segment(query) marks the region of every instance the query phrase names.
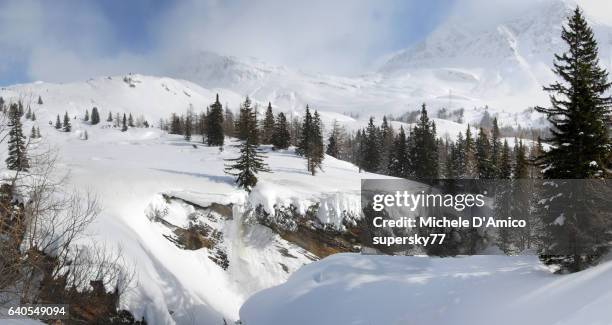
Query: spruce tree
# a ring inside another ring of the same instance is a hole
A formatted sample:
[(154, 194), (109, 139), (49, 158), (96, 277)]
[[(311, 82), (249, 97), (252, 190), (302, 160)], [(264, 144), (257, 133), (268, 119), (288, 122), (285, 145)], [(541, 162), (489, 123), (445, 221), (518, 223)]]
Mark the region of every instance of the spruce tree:
[(342, 143), (343, 132), (338, 122), (334, 120), (332, 128), (328, 140), (328, 144), (326, 150), (326, 154), (331, 156), (335, 158), (340, 158)]
[(274, 127), (274, 131), (272, 137), (272, 143), (275, 149), (287, 149), (290, 144), (290, 133), (288, 127), (286, 118), (283, 112), (279, 112), (276, 119)]
[(312, 116), (310, 112), (309, 106), (307, 105), (302, 123), (301, 132), (301, 136), (298, 144), (296, 149), (296, 153), (300, 155), (306, 155), (312, 142), (311, 137), (312, 139)]
[(12, 104), (9, 109), (9, 122), (8, 126), (10, 127), (8, 146), (8, 155), (6, 162), (8, 169), (18, 171), (26, 171), (30, 168), (27, 156), (25, 140), (26, 138), (23, 134), (18, 105)]
[(185, 123), (184, 130), (184, 138), (186, 141), (190, 141), (191, 139), (191, 135), (192, 125), (191, 116), (187, 116)]
[(42, 105), (43, 103), (43, 101), (40, 95), (39, 95), (37, 103), (39, 104), (37, 105)]
[(375, 126), (373, 117), (370, 117), (368, 125), (363, 136), (363, 142), (364, 142), (362, 162), (364, 170), (371, 172), (377, 172), (380, 166), (381, 162), (381, 142), (380, 133), (379, 129)]
[(380, 130), (381, 134), (381, 140), (380, 138), (382, 148), (381, 149), (381, 164), (378, 169), (378, 172), (385, 174), (389, 174), (388, 168), (390, 159), (391, 151), (390, 151), (394, 141), (395, 133), (392, 126), (389, 123), (386, 116), (383, 116), (383, 119)]
[(493, 125), (491, 133), (491, 163), (493, 170), (493, 174), (494, 172), (493, 178), (498, 177), (500, 172), (500, 163), (502, 147), (502, 143), (500, 138), (501, 136), (497, 118), (496, 116), (493, 120)]
[(249, 193), (256, 184), (258, 183), (257, 174), (261, 172), (270, 172), (264, 160), (265, 156), (258, 150), (258, 145), (252, 142), (252, 139), (247, 137), (247, 139), (241, 142), (239, 146), (240, 156), (234, 159), (227, 159), (226, 161), (232, 164), (226, 165), (225, 172), (230, 175), (236, 176), (236, 182), (238, 186), (244, 189)]
[(36, 127), (34, 126), (32, 126), (30, 136), (30, 138), (35, 139), (33, 138), (37, 138)]
[(310, 157), (308, 167), (309, 170), (314, 177), (317, 169), (322, 169), (322, 163), (324, 159), (324, 147), (322, 131), (322, 124), (319, 113), (315, 110), (313, 121), (311, 134), (312, 144), (308, 153), (306, 154)]
[(96, 125), (100, 122), (100, 118), (99, 113), (97, 107), (93, 107), (92, 109), (91, 118), (91, 123), (92, 125)]
[(462, 150), (464, 150), (464, 158), (463, 156), (464, 164), (464, 168), (463, 178), (468, 179), (475, 179), (478, 174), (477, 169), (476, 152), (474, 140), (471, 133), (471, 129), (468, 123), (465, 139)]
[(127, 126), (127, 119), (125, 113), (123, 115), (122, 121), (122, 125), (121, 132), (123, 132), (127, 131), (128, 127)]
[[(586, 180), (581, 182), (562, 181), (565, 179), (602, 179), (609, 178), (611, 146), (608, 128), (612, 98), (607, 93), (611, 86), (607, 71), (599, 66), (597, 42), (580, 9), (577, 7), (562, 30), (561, 37), (569, 49), (560, 55), (555, 55), (554, 72), (561, 80), (543, 89), (551, 93), (551, 107), (536, 107), (537, 111), (545, 114), (551, 125), (550, 131), (552, 135), (547, 141), (551, 144), (551, 148), (543, 153), (538, 161), (543, 173), (543, 178), (553, 180), (544, 183), (542, 202), (547, 202), (538, 209), (545, 228), (545, 246), (540, 257), (544, 263), (558, 266), (563, 270), (573, 272), (581, 270), (597, 262), (608, 250), (609, 244), (612, 240), (612, 217), (609, 206), (609, 199), (612, 195), (606, 186), (599, 188)], [(557, 195), (572, 199), (566, 200), (554, 200)], [(558, 254), (560, 246), (568, 254)], [(600, 206), (598, 202), (606, 202), (607, 206)]]
[(501, 152), (499, 163), (499, 174), (498, 174), (500, 179), (510, 179), (510, 178), (512, 174), (512, 161), (511, 159), (509, 146), (507, 140), (504, 140)]
[(430, 122), (427, 114), (426, 105), (423, 103), (421, 110), (421, 114), (419, 119), (412, 132), (413, 143), (410, 158), (411, 156), (412, 169), (416, 178), (430, 181), (438, 178), (438, 150), (436, 140), (435, 124)]
[(31, 120), (34, 121), (36, 121), (36, 116), (34, 112), (32, 112)]
[(272, 142), (272, 138), (274, 130), (274, 127), (275, 121), (272, 108), (270, 101), (266, 110), (265, 117), (263, 121), (262, 130), (262, 143), (265, 144), (271, 144)]
[(486, 133), (483, 128), (480, 128), (477, 140), (476, 141), (476, 158), (478, 177), (480, 179), (491, 179), (495, 177), (494, 166), (491, 160), (491, 147)]
[(240, 115), (237, 123), (238, 133), (238, 138), (241, 140), (245, 140), (250, 139), (252, 144), (259, 144), (259, 134), (257, 126), (257, 120), (256, 113), (253, 107), (251, 107), (251, 101), (249, 97), (247, 97), (244, 102), (241, 106), (240, 111)]
[(133, 117), (131, 113), (129, 113), (128, 120), (128, 126), (130, 127), (134, 127), (135, 125), (134, 126), (134, 121)]
[(85, 115), (83, 120), (86, 122), (90, 121), (89, 120), (89, 113), (87, 109), (86, 110)]
[(55, 129), (59, 129), (58, 130), (62, 128), (62, 124), (61, 123), (59, 114), (58, 114), (56, 119), (55, 128)]
[(409, 164), (410, 166), (408, 148), (406, 136), (403, 127), (400, 127), (399, 133), (395, 138), (392, 146), (390, 152), (389, 166), (388, 167), (389, 175), (396, 177), (405, 178), (409, 177)]
[(63, 131), (66, 132), (70, 132), (71, 130), (71, 125), (69, 116), (67, 112), (66, 112), (64, 116), (63, 123)]
[(206, 120), (207, 124), (206, 133), (207, 137), (207, 146), (223, 146), (224, 142), (223, 119), (223, 108), (221, 102), (220, 104), (218, 93), (215, 102), (211, 106)]
[(113, 120), (112, 113), (113, 112), (109, 111), (108, 116), (106, 121), (108, 122), (112, 122)]
[(28, 108), (26, 113), (25, 116), (26, 119), (31, 119), (32, 113), (30, 106), (28, 104)]

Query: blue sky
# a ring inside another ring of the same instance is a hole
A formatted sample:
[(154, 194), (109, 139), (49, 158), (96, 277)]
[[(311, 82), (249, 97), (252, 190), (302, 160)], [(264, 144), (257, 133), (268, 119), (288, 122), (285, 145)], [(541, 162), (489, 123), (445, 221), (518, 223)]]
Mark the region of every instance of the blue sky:
[(37, 80), (60, 82), (85, 79), (96, 76), (129, 72), (158, 73), (161, 67), (181, 54), (203, 50), (238, 56), (252, 56), (273, 64), (284, 65), (310, 71), (348, 75), (366, 72), (382, 57), (389, 53), (409, 46), (423, 37), (445, 17), (454, 0), (417, 1), (391, 0), (374, 1), (366, 0), (304, 1), (250, 0), (190, 0), (176, 1), (146, 0), (116, 0), (94, 1), (64, 0), (48, 1), (0, 0), (0, 86)]

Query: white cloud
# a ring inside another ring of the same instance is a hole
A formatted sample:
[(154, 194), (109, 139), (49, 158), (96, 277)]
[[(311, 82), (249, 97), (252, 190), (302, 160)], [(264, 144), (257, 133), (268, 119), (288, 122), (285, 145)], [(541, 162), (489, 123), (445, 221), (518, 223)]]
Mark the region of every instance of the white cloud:
[(162, 47), (176, 51), (189, 51), (203, 49), (238, 56), (252, 56), (274, 63), (300, 67), (308, 70), (343, 73), (351, 73), (362, 68), (372, 60), (373, 51), (387, 43), (392, 36), (390, 20), (399, 2), (392, 1), (342, 0), (330, 1), (324, 0), (302, 1), (298, 0), (280, 1), (271, 0), (249, 1), (192, 1), (181, 1), (178, 6), (158, 24)]

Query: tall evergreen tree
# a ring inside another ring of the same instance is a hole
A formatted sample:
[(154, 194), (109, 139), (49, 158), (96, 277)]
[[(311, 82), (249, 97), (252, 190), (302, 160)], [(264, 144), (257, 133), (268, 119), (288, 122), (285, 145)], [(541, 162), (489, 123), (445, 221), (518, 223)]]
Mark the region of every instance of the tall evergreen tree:
[[(552, 145), (549, 150), (542, 153), (539, 162), (545, 179), (557, 180), (544, 183), (543, 194), (546, 207), (540, 207), (539, 211), (545, 227), (546, 245), (541, 256), (544, 263), (556, 265), (567, 271), (579, 271), (596, 262), (608, 251), (609, 244), (612, 240), (612, 215), (610, 215), (609, 199), (612, 195), (605, 186), (596, 191), (585, 181), (570, 183), (561, 179), (598, 179), (609, 178), (611, 145), (608, 129), (612, 99), (607, 93), (612, 85), (608, 80), (608, 72), (599, 66), (597, 42), (580, 9), (576, 8), (565, 27), (563, 26), (561, 37), (568, 47), (567, 51), (559, 55), (555, 55), (554, 72), (561, 80), (543, 89), (551, 93), (551, 108), (536, 107), (537, 112), (545, 113), (551, 125), (551, 136), (547, 141)], [(566, 255), (553, 254), (560, 247), (565, 247)], [(573, 199), (569, 200), (553, 200), (558, 195)], [(601, 201), (609, 205), (603, 207), (597, 204)]]
[(425, 104), (423, 104), (421, 110), (420, 118), (412, 131), (413, 145), (412, 143), (411, 157), (412, 169), (414, 172), (414, 176), (419, 179), (433, 180), (438, 178), (438, 150), (436, 142), (436, 138), (435, 125), (429, 121)]
[(286, 118), (283, 112), (279, 112), (277, 116), (272, 137), (272, 143), (275, 149), (287, 149), (290, 144), (290, 133), (288, 127)]
[(503, 145), (501, 151), (499, 163), (499, 174), (498, 174), (500, 179), (510, 179), (512, 172), (512, 163), (509, 146), (507, 140), (504, 140)]
[(88, 110), (86, 108), (86, 110), (83, 120), (86, 122), (90, 121), (88, 120), (90, 119)]
[(186, 141), (190, 141), (191, 140), (192, 126), (191, 116), (189, 114), (186, 118), (184, 129), (184, 138)]
[(464, 156), (463, 158), (464, 162), (464, 171), (463, 178), (468, 179), (475, 179), (478, 174), (477, 168), (476, 153), (475, 143), (471, 133), (471, 129), (469, 123), (466, 132), (465, 140), (463, 144)]
[(30, 106), (28, 104), (28, 108), (26, 113), (25, 116), (26, 119), (31, 119), (32, 113)]
[(392, 146), (390, 151), (389, 168), (388, 166), (389, 175), (402, 178), (406, 178), (409, 177), (409, 169), (410, 167), (408, 147), (406, 136), (403, 127), (400, 127), (399, 133), (395, 138)]
[(62, 124), (61, 123), (59, 113), (56, 118), (55, 129), (59, 129), (58, 130), (62, 128)]
[(386, 116), (383, 116), (383, 119), (380, 130), (381, 134), (381, 140), (380, 138), (382, 148), (381, 149), (381, 164), (378, 169), (379, 172), (383, 174), (390, 174), (388, 169), (390, 160), (391, 151), (394, 141), (395, 133), (392, 126), (389, 123)]
[(308, 169), (314, 177), (317, 169), (322, 169), (322, 163), (324, 159), (324, 147), (322, 131), (322, 122), (319, 113), (315, 110), (312, 127), (312, 138), (312, 144), (309, 149), (308, 155), (310, 159), (309, 160)]
[(37, 103), (38, 105), (42, 105), (43, 103), (43, 101), (40, 95), (39, 95)]
[(326, 154), (331, 156), (335, 158), (340, 158), (342, 148), (343, 136), (343, 131), (341, 127), (338, 122), (334, 120), (333, 124), (332, 129), (328, 138), (328, 144), (326, 150)]
[(67, 112), (66, 112), (64, 116), (63, 123), (63, 131), (66, 132), (70, 132), (71, 130), (71, 125), (69, 116)]
[(34, 121), (36, 121), (36, 117), (35, 112), (32, 112), (31, 120)]
[(127, 121), (125, 113), (123, 114), (122, 125), (121, 132), (123, 132), (127, 131), (128, 127), (127, 126)]
[(312, 126), (313, 122), (312, 120), (312, 116), (310, 112), (309, 106), (307, 104), (302, 124), (301, 130), (301, 135), (296, 151), (299, 155), (306, 155), (309, 150), (309, 147), (312, 143)]
[(10, 127), (8, 146), (8, 155), (6, 162), (8, 169), (18, 171), (27, 171), (29, 168), (29, 161), (27, 155), (25, 140), (26, 138), (23, 134), (18, 107), (16, 104), (12, 104), (9, 109), (9, 122), (8, 126)]
[(252, 142), (252, 139), (247, 137), (247, 139), (242, 141), (239, 146), (240, 156), (234, 159), (226, 159), (232, 164), (226, 165), (225, 172), (230, 175), (236, 176), (236, 182), (238, 186), (244, 189), (249, 193), (256, 184), (258, 183), (257, 174), (261, 172), (270, 172), (264, 160), (264, 157), (258, 149), (258, 145)]
[(369, 172), (377, 172), (380, 166), (381, 162), (381, 141), (380, 132), (379, 128), (375, 126), (373, 117), (370, 117), (369, 122), (362, 140), (364, 144), (363, 149), (362, 165), (364, 169)]
[(134, 121), (133, 117), (131, 113), (129, 113), (128, 120), (128, 124), (126, 124), (130, 127), (134, 127)]
[(269, 102), (265, 115), (263, 122), (262, 129), (262, 143), (265, 144), (271, 144), (272, 142), (272, 138), (274, 130), (275, 119), (274, 118), (272, 107), (270, 102)]
[(224, 134), (228, 136), (235, 136), (235, 127), (234, 114), (229, 108), (225, 107), (224, 115), (224, 119), (223, 126)]
[(251, 107), (251, 101), (249, 97), (247, 97), (242, 105), (241, 104), (239, 120), (237, 121), (238, 137), (241, 140), (245, 140), (250, 139), (251, 143), (255, 144), (259, 144), (259, 134), (257, 126), (257, 120), (256, 113), (253, 107)]
[(96, 125), (100, 122), (100, 118), (99, 113), (97, 107), (93, 107), (92, 109), (91, 118), (91, 123), (92, 125)]
[(493, 171), (494, 175), (493, 178), (498, 177), (500, 172), (500, 163), (502, 148), (502, 143), (500, 138), (501, 136), (500, 130), (498, 124), (498, 120), (496, 116), (493, 120), (493, 124), (491, 132), (491, 163), (494, 170)]
[(108, 122), (112, 122), (113, 120), (112, 113), (110, 110), (106, 121)]
[(494, 166), (491, 160), (491, 147), (486, 133), (483, 128), (480, 128), (478, 136), (476, 143), (476, 157), (478, 176), (479, 179), (491, 179), (495, 177)]
[(221, 103), (220, 103), (218, 94), (217, 93), (215, 102), (210, 106), (209, 112), (207, 116), (207, 127), (206, 132), (207, 144), (209, 146), (223, 146), (224, 142), (223, 119), (223, 108)]

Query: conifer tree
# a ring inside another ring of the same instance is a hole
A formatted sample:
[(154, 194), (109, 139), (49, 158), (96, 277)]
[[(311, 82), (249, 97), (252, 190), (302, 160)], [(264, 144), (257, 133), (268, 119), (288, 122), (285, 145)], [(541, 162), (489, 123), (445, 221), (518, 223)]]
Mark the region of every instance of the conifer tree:
[(493, 168), (493, 174), (494, 172), (493, 178), (499, 176), (500, 170), (500, 163), (502, 147), (502, 143), (500, 139), (501, 136), (497, 118), (496, 116), (493, 120), (493, 124), (491, 134), (491, 164)]
[(91, 123), (92, 125), (96, 125), (100, 122), (100, 118), (99, 113), (97, 107), (93, 107), (92, 109), (91, 118)]
[(26, 119), (31, 119), (32, 113), (30, 106), (28, 104), (28, 108), (26, 113), (25, 116)]
[(504, 140), (501, 152), (499, 163), (499, 174), (498, 174), (500, 179), (510, 179), (510, 178), (512, 174), (512, 163), (511, 159), (509, 146), (507, 140)]
[(37, 103), (39, 104), (37, 105), (42, 105), (43, 103), (43, 101), (40, 95), (39, 95)]
[(121, 132), (123, 132), (127, 131), (128, 127), (127, 126), (127, 119), (125, 113), (123, 115), (122, 121), (122, 125)]
[(266, 110), (265, 117), (263, 121), (262, 130), (262, 143), (265, 144), (271, 144), (272, 142), (272, 136), (274, 131), (274, 127), (275, 121), (272, 109), (272, 108), (270, 101)]
[(259, 144), (259, 134), (257, 126), (257, 120), (256, 113), (251, 105), (251, 101), (249, 97), (247, 97), (244, 102), (241, 106), (240, 111), (240, 115), (237, 123), (238, 133), (238, 138), (241, 140), (245, 140), (250, 139), (252, 144)]
[[(562, 29), (561, 38), (567, 45), (567, 51), (559, 55), (555, 55), (554, 72), (561, 80), (543, 89), (551, 93), (551, 107), (536, 107), (537, 111), (546, 114), (552, 135), (547, 141), (551, 144), (551, 149), (543, 152), (539, 160), (544, 179), (557, 180), (546, 182), (543, 191), (543, 201), (547, 202), (545, 207), (541, 206), (539, 210), (545, 229), (546, 245), (540, 257), (544, 263), (559, 266), (563, 270), (573, 272), (581, 270), (597, 262), (608, 250), (609, 244), (612, 240), (612, 219), (609, 206), (609, 199), (612, 195), (606, 186), (601, 187), (587, 181), (577, 182), (563, 181), (563, 179), (600, 179), (609, 178), (611, 146), (608, 128), (612, 98), (607, 93), (611, 87), (607, 71), (599, 66), (598, 47), (592, 31), (580, 9), (576, 8), (566, 24)], [(553, 198), (561, 195), (572, 200), (554, 200)], [(556, 254), (560, 247), (564, 248), (565, 255)], [(598, 202), (605, 202), (606, 206), (601, 206)]]
[(476, 152), (474, 140), (472, 137), (470, 125), (468, 123), (465, 139), (462, 150), (464, 150), (464, 171), (463, 178), (468, 179), (475, 179), (478, 173), (477, 170)]
[(188, 115), (186, 118), (185, 122), (184, 131), (184, 138), (186, 141), (190, 141), (191, 139), (191, 135), (192, 125), (191, 116)]
[(328, 144), (326, 150), (326, 154), (331, 156), (335, 158), (340, 158), (342, 148), (343, 136), (343, 131), (341, 127), (335, 119), (328, 139)]
[(477, 140), (476, 141), (476, 158), (478, 177), (480, 179), (491, 179), (495, 177), (494, 166), (491, 160), (491, 147), (486, 133), (483, 128), (480, 128)]
[(383, 174), (390, 174), (388, 169), (390, 160), (391, 151), (390, 151), (394, 141), (395, 133), (392, 126), (389, 124), (386, 116), (383, 116), (383, 119), (380, 130), (381, 134), (381, 140), (380, 138), (382, 148), (381, 149), (381, 164), (379, 167), (378, 171)]
[(309, 106), (307, 105), (302, 123), (301, 132), (301, 136), (298, 144), (296, 149), (296, 153), (300, 155), (305, 155), (309, 151), (309, 147), (312, 142), (311, 138), (312, 124), (312, 116), (310, 112)]
[(276, 119), (274, 127), (274, 131), (272, 137), (272, 143), (275, 149), (287, 149), (290, 144), (290, 133), (288, 127), (286, 118), (283, 112), (279, 112)]
[(244, 189), (249, 193), (256, 184), (258, 183), (257, 174), (261, 172), (268, 172), (270, 171), (264, 161), (265, 156), (258, 150), (258, 145), (252, 142), (252, 138), (248, 138), (242, 141), (239, 147), (240, 155), (238, 158), (230, 159), (226, 159), (232, 164), (226, 165), (225, 172), (230, 175), (236, 176), (236, 182), (240, 188)]
[(322, 163), (324, 159), (324, 147), (322, 131), (322, 124), (319, 113), (315, 110), (312, 127), (312, 144), (308, 153), (308, 156), (310, 156), (308, 167), (309, 170), (314, 177), (317, 169), (322, 169)]
[(421, 110), (420, 118), (412, 132), (413, 143), (410, 157), (411, 157), (412, 168), (415, 177), (419, 179), (432, 180), (437, 179), (439, 170), (438, 167), (438, 150), (436, 142), (436, 138), (435, 125), (429, 121), (425, 104), (423, 104)]
[(86, 110), (85, 115), (83, 120), (86, 122), (90, 121), (89, 120), (89, 113), (87, 109)]
[(34, 121), (36, 121), (36, 116), (34, 112), (32, 112), (31, 120)]
[(9, 122), (8, 126), (10, 127), (8, 146), (8, 156), (6, 160), (7, 168), (11, 170), (20, 171), (26, 171), (30, 168), (26, 150), (25, 137), (23, 134), (18, 107), (18, 105), (12, 104), (9, 109)]
[(61, 123), (59, 114), (58, 114), (56, 119), (55, 128), (55, 129), (59, 129), (58, 130), (62, 128), (62, 124)]
[(134, 127), (134, 121), (133, 117), (131, 113), (129, 113), (128, 120), (128, 126), (130, 127)]
[(112, 122), (113, 120), (112, 113), (110, 110), (106, 121), (108, 122)]
[(363, 136), (363, 140), (364, 144), (363, 149), (362, 165), (364, 169), (369, 172), (377, 172), (380, 166), (381, 162), (381, 145), (380, 132), (378, 128), (374, 125), (374, 118), (371, 116), (368, 125)]
[(63, 131), (66, 132), (70, 132), (71, 130), (71, 125), (69, 116), (67, 112), (66, 112), (64, 116), (63, 123)]
[(31, 131), (30, 135), (30, 138), (35, 139), (33, 138), (37, 138), (36, 127), (34, 126), (33, 125)]
[(224, 142), (223, 119), (223, 108), (221, 103), (220, 103), (218, 94), (217, 93), (215, 102), (210, 106), (210, 109), (206, 119), (207, 123), (206, 135), (207, 141), (207, 146), (223, 146)]
[(394, 142), (390, 151), (389, 168), (388, 166), (389, 175), (396, 177), (405, 178), (409, 177), (409, 171), (410, 165), (408, 148), (406, 136), (403, 127), (400, 127), (399, 133), (395, 138)]

